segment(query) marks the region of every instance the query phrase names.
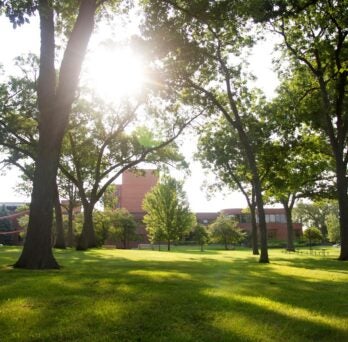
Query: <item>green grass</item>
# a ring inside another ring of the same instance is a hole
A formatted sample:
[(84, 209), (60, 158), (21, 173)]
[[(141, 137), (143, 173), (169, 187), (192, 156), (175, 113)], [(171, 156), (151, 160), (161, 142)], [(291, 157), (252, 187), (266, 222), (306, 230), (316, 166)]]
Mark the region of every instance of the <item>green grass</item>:
[(62, 270), (48, 271), (34, 271), (14, 269), (8, 266), (15, 262), (20, 252), (18, 248), (0, 247), (0, 341), (214, 341), (348, 341), (348, 264), (334, 259), (338, 254), (338, 250), (331, 249), (329, 257), (305, 255), (286, 254), (279, 250), (270, 250), (271, 264), (259, 264), (248, 250), (227, 251), (211, 250), (203, 253), (189, 247), (167, 252), (129, 250), (92, 250), (84, 253), (71, 250), (56, 252), (56, 256), (62, 266)]

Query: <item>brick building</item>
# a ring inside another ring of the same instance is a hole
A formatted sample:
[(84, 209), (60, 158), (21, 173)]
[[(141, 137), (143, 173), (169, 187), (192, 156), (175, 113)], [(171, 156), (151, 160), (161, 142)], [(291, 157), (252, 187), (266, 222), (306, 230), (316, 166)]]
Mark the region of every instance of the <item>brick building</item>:
[[(149, 169), (145, 170), (142, 170), (135, 173), (127, 171), (122, 174), (122, 184), (117, 185), (116, 190), (116, 195), (118, 199), (117, 207), (127, 209), (134, 217), (137, 223), (137, 229), (136, 233), (138, 236), (138, 240), (129, 243), (129, 248), (137, 247), (139, 243), (149, 243), (143, 220), (145, 213), (142, 208), (142, 202), (145, 196), (158, 182), (158, 171)], [(115, 245), (119, 248), (122, 248), (122, 244), (118, 243)]]
[[(269, 239), (280, 240), (287, 241), (287, 224), (286, 219), (285, 210), (281, 208), (265, 208), (265, 212), (268, 236)], [(251, 214), (243, 213), (243, 209), (237, 208), (225, 209), (220, 212), (226, 215), (235, 218), (239, 223), (240, 228), (248, 232), (251, 232)], [(294, 233), (295, 237), (300, 237), (302, 234), (302, 224), (295, 222), (293, 224)]]
[[(128, 247), (136, 247), (140, 243), (149, 243), (143, 221), (145, 213), (142, 208), (142, 201), (146, 194), (155, 186), (158, 181), (158, 173), (154, 170), (142, 170), (142, 172), (134, 173), (127, 171), (122, 175), (122, 185), (117, 185), (116, 192), (118, 199), (118, 207), (127, 209), (135, 218), (138, 223), (137, 232), (138, 240), (131, 243)], [(286, 218), (284, 209), (278, 208), (266, 208), (265, 211), (269, 239), (283, 240), (287, 240), (287, 233)], [(222, 210), (221, 213), (235, 218), (239, 223), (240, 228), (251, 233), (251, 223), (250, 214), (243, 213), (243, 209), (237, 208)], [(211, 224), (218, 216), (220, 212), (196, 212), (197, 222), (206, 225)], [(294, 232), (296, 237), (302, 236), (302, 225), (299, 223), (294, 223)], [(121, 248), (121, 245), (116, 246)]]

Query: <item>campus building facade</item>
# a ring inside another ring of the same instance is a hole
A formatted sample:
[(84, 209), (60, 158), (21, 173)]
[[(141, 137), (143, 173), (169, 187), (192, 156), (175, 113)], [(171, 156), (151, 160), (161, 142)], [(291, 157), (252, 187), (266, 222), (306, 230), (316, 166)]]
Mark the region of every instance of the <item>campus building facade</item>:
[[(142, 202), (145, 196), (158, 182), (158, 173), (154, 170), (143, 170), (135, 174), (127, 170), (122, 176), (122, 184), (116, 186), (116, 195), (118, 198), (118, 207), (127, 209), (135, 218), (138, 224), (137, 229), (138, 241), (131, 242), (128, 248), (136, 247), (140, 243), (149, 243), (145, 227), (142, 221), (145, 214), (142, 208)], [(285, 212), (283, 208), (265, 208), (266, 220), (269, 239), (286, 241), (287, 237), (287, 228)], [(197, 222), (205, 225), (209, 225), (217, 218), (220, 213), (235, 218), (239, 224), (240, 228), (251, 234), (251, 221), (250, 214), (246, 214), (242, 208), (231, 208), (229, 209), (224, 209), (219, 212), (200, 212), (196, 213)], [(299, 223), (294, 223), (293, 226), (295, 237), (302, 236), (302, 225)]]

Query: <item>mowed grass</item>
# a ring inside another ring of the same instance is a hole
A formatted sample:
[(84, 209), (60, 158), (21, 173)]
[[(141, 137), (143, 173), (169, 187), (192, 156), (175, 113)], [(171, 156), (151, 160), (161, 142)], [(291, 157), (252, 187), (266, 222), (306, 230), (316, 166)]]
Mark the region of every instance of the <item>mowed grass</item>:
[(332, 249), (327, 257), (286, 254), (279, 250), (270, 250), (271, 264), (259, 264), (257, 257), (252, 256), (250, 250), (226, 251), (210, 250), (202, 253), (191, 248), (168, 252), (129, 250), (97, 249), (85, 252), (78, 252), (71, 250), (54, 252), (63, 269), (52, 271), (35, 271), (14, 269), (8, 266), (15, 262), (20, 252), (20, 248), (0, 247), (0, 341), (214, 341), (348, 341), (348, 263), (335, 260), (338, 254), (337, 250)]

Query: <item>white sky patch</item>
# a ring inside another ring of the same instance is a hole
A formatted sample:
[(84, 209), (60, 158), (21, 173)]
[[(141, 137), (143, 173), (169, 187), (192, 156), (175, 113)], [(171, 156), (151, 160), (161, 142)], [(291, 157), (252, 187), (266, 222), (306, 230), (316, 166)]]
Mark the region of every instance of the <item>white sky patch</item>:
[(279, 56), (274, 50), (275, 44), (280, 42), (280, 38), (278, 36), (268, 33), (264, 38), (264, 40), (259, 41), (254, 47), (250, 56), (248, 60), (250, 64), (250, 69), (256, 77), (255, 81), (250, 84), (262, 90), (268, 99), (272, 99), (275, 95), (275, 89), (279, 84), (279, 80), (274, 68), (272, 61), (274, 58), (278, 58)]
[(87, 84), (95, 90), (99, 96), (110, 102), (114, 102), (118, 103), (123, 97), (138, 95), (142, 89), (144, 81), (144, 70), (141, 58), (134, 53), (130, 48), (124, 47), (119, 47), (113, 48), (101, 45), (97, 50), (90, 53), (87, 58), (85, 65), (85, 69)]

